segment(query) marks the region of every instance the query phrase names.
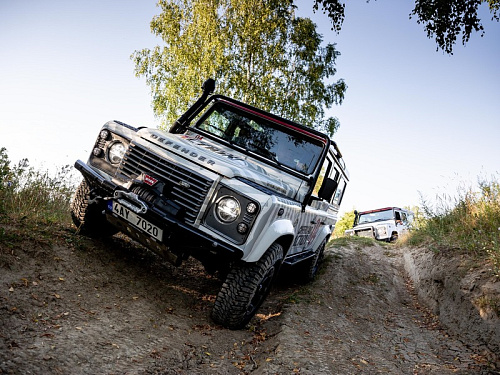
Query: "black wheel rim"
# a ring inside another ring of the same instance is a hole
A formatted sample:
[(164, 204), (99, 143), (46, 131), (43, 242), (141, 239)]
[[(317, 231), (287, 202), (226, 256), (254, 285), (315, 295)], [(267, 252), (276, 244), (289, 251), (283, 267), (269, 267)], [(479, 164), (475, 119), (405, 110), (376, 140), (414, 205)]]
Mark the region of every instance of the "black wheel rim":
[(270, 267), (266, 273), (257, 287), (254, 295), (250, 303), (247, 308), (246, 316), (251, 316), (260, 306), (267, 295), (271, 287), (275, 272), (275, 266)]
[(315, 276), (319, 269), (324, 258), (324, 245), (320, 250), (314, 264), (312, 271), (312, 276)]

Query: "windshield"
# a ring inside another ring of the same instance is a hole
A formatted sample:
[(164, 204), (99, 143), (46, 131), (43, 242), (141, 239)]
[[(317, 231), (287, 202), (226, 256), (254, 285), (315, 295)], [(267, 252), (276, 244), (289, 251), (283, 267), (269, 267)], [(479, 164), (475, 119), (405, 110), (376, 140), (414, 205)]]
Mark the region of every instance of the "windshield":
[(239, 110), (230, 106), (219, 103), (212, 107), (210, 111), (199, 120), (196, 127), (225, 140), (232, 144), (249, 152), (257, 154), (275, 162), (306, 174), (312, 174), (322, 152), (323, 144), (319, 139), (310, 138), (306, 135), (292, 129), (281, 126), (270, 121)]
[(367, 213), (360, 213), (358, 221), (358, 225), (361, 224), (370, 223), (378, 221), (389, 220), (393, 219), (393, 211), (391, 210), (384, 210), (386, 211), (382, 211)]

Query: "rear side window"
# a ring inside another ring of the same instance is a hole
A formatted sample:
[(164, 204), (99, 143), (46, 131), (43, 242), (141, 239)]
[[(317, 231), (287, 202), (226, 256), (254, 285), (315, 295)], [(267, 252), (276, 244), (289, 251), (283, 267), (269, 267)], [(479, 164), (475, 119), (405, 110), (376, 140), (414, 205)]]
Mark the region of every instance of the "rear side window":
[(341, 177), (339, 184), (333, 199), (332, 202), (333, 203), (339, 205), (340, 205), (341, 201), (343, 197), (346, 185), (346, 181)]

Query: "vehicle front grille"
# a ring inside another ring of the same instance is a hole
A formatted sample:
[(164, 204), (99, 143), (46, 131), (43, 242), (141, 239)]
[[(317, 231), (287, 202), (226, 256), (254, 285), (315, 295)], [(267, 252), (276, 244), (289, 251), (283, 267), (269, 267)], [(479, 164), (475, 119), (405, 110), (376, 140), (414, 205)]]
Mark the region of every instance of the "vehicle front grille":
[(374, 238), (373, 229), (371, 228), (366, 228), (368, 229), (356, 230), (355, 232), (357, 236), (365, 237), (369, 237)]
[(143, 147), (134, 143), (131, 143), (119, 168), (118, 172), (126, 176), (131, 179), (137, 178), (142, 173), (147, 174), (162, 181), (172, 188), (170, 199), (183, 207), (185, 211), (185, 221), (188, 223), (194, 223), (199, 213), (204, 200), (214, 181), (189, 169), (162, 158)]

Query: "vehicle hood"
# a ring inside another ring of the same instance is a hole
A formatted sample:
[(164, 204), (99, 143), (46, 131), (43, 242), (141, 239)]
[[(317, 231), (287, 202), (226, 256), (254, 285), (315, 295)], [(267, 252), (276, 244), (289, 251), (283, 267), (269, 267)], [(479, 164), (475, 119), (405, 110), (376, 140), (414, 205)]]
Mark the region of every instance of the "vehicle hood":
[(168, 133), (154, 129), (144, 128), (137, 131), (142, 138), (166, 150), (170, 153), (199, 165), (227, 178), (235, 178), (240, 177), (293, 199), (298, 199), (306, 193), (302, 191), (307, 188), (303, 181), (267, 164), (253, 158), (249, 155), (194, 133), (188, 134), (178, 134)]
[(361, 230), (374, 227), (377, 227), (385, 225), (391, 225), (393, 222), (393, 220), (384, 220), (382, 221), (377, 221), (365, 223), (357, 225), (352, 228), (354, 230)]

